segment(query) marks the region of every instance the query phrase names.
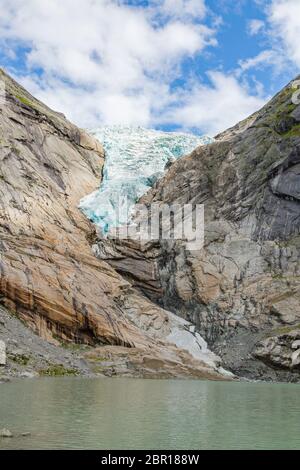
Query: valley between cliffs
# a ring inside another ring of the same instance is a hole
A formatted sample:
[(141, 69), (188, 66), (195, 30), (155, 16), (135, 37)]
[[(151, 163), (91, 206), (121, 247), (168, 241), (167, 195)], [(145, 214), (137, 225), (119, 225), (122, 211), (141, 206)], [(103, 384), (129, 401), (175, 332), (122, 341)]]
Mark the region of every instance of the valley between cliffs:
[[(1, 70), (1, 79), (6, 83), (6, 99), (0, 110), (0, 259), (0, 339), (7, 343), (8, 361), (2, 372), (18, 376), (24, 372), (24, 364), (18, 363), (19, 345), (28, 359), (25, 369), (42, 374), (46, 371), (92, 375), (116, 375), (153, 378), (193, 378), (228, 380), (236, 376), (267, 380), (300, 381), (300, 254), (299, 250), (300, 208), (300, 106), (292, 103), (292, 87), (288, 86), (260, 111), (235, 127), (216, 137), (215, 143), (198, 148), (189, 155), (173, 163), (167, 173), (142, 199), (143, 203), (199, 203), (205, 206), (205, 248), (191, 253), (184, 242), (171, 240), (151, 242), (142, 247), (132, 241), (103, 240), (98, 237), (94, 227), (78, 209), (79, 201), (100, 185), (105, 157), (101, 143), (35, 99)], [(44, 342), (36, 353), (35, 337), (19, 330), (20, 321)], [(56, 351), (48, 348), (49, 341)], [(13, 314), (17, 323), (11, 324)]]

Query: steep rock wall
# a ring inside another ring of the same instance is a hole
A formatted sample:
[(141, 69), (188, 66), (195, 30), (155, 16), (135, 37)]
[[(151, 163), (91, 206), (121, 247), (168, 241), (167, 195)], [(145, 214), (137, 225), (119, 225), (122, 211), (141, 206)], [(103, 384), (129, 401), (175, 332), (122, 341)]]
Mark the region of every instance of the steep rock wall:
[[(232, 370), (241, 374), (258, 377), (269, 374), (273, 378), (277, 377), (277, 368), (284, 370), (282, 377), (291, 380), (299, 373), (297, 341), (300, 321), (300, 195), (300, 106), (292, 103), (293, 88), (289, 84), (260, 111), (241, 123), (216, 137), (216, 143), (197, 149), (191, 154), (173, 164), (167, 174), (140, 201), (145, 204), (158, 203), (179, 204), (196, 203), (205, 205), (205, 247), (199, 251), (188, 251), (184, 242), (174, 241), (150, 242), (142, 247), (134, 242), (104, 242), (100, 240), (95, 248), (98, 257), (106, 260), (150, 298), (164, 307), (193, 322), (198, 330), (224, 359)], [(288, 327), (288, 334), (283, 335), (281, 327)], [(141, 274), (137, 277), (135, 267), (137, 262)], [(264, 362), (257, 365), (257, 357)]]

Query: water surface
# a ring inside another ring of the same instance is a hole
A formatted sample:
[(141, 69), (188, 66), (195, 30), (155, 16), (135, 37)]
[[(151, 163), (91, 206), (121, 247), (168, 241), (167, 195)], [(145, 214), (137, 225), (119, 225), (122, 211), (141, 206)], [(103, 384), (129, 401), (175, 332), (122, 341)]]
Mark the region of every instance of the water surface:
[(299, 385), (252, 383), (231, 383), (196, 381), (62, 378), (58, 379), (42, 379), (14, 382), (0, 386), (0, 428), (6, 427), (16, 434), (31, 432), (31, 436), (0, 441), (0, 448), (5, 449), (198, 449), (300, 449), (300, 389)]

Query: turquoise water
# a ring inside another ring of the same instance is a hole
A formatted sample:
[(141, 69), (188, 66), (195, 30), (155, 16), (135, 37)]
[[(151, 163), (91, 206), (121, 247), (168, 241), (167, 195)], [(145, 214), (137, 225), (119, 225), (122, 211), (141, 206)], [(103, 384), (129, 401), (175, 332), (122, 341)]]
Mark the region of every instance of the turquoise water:
[(0, 386), (0, 428), (6, 427), (16, 434), (31, 432), (30, 437), (17, 437), (7, 440), (0, 439), (0, 448), (6, 449), (180, 449), (300, 449), (300, 387), (296, 385), (282, 384), (211, 382), (197, 381), (106, 379), (61, 378), (18, 381)]
[(132, 208), (139, 198), (151, 188), (157, 179), (163, 176), (165, 167), (169, 160), (175, 160), (189, 153), (200, 145), (211, 143), (214, 140), (206, 136), (201, 137), (192, 134), (176, 133), (169, 133), (137, 127), (114, 126), (101, 128), (90, 131), (104, 146), (106, 157), (102, 183), (98, 190), (84, 198), (80, 203), (80, 207), (89, 219), (93, 221), (101, 230), (105, 236), (111, 228), (121, 226), (128, 222)]

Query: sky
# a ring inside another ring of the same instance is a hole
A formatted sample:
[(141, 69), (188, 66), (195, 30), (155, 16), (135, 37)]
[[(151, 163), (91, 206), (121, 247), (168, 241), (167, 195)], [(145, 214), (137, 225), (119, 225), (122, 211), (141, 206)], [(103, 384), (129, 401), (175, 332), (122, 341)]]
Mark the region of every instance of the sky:
[(123, 125), (140, 126), (170, 131), (188, 131), (212, 136), (235, 124), (263, 106), (268, 99), (299, 74), (300, 64), (300, 0), (62, 0), (0, 0), (0, 65), (34, 95), (81, 127), (92, 128), (108, 125)]

